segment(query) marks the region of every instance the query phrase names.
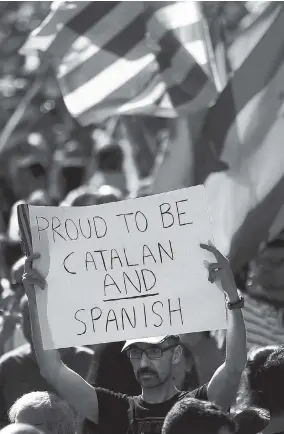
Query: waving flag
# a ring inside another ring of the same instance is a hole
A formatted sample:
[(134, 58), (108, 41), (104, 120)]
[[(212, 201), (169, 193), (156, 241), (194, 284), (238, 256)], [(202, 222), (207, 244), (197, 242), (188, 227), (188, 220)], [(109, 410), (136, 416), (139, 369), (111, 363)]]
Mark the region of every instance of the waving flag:
[(71, 114), (84, 126), (113, 115), (132, 114), (141, 114), (175, 118), (178, 114), (194, 112), (209, 105), (216, 96), (216, 89), (212, 78), (207, 54), (208, 50), (205, 27), (198, 3), (193, 1), (163, 2), (123, 1), (119, 2), (81, 1), (60, 1), (54, 3), (51, 12), (44, 22), (33, 32), (21, 50), (22, 54), (40, 51), (51, 56), (54, 62), (56, 73), (66, 105)]
[[(230, 60), (234, 72), (208, 115), (205, 127), (205, 140), (196, 145), (196, 183), (204, 181), (211, 203), (211, 211), (216, 231), (216, 239), (221, 250), (230, 257), (235, 271), (254, 256), (261, 241), (267, 239), (270, 226), (284, 201), (283, 191), (284, 183), (284, 148), (283, 144), (284, 130), (283, 110), (284, 80), (284, 37), (283, 33), (284, 19), (284, 3), (276, 2), (269, 5), (238, 37), (230, 49)], [(225, 170), (218, 172), (221, 161)]]

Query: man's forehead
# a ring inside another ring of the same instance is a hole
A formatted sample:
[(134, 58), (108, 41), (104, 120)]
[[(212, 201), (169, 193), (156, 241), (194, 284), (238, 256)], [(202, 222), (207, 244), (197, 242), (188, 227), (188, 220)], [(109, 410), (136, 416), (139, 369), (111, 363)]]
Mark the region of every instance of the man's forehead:
[(169, 340), (167, 340), (163, 342), (158, 344), (142, 343), (137, 343), (133, 344), (132, 349), (133, 347), (141, 349), (152, 348), (164, 348), (168, 347), (170, 343)]

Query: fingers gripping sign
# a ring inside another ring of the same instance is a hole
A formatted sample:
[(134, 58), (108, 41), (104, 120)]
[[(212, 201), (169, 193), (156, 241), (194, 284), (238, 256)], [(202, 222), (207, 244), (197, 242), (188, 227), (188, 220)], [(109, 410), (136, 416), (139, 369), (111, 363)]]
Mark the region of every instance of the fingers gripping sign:
[(201, 248), (210, 252), (215, 256), (217, 262), (209, 263), (205, 260), (205, 264), (208, 269), (209, 274), (208, 279), (211, 283), (216, 282), (219, 287), (218, 283), (220, 283), (220, 287), (228, 296), (232, 295), (236, 293), (236, 286), (232, 270), (231, 269), (230, 264), (227, 258), (210, 242), (207, 244), (200, 244)]

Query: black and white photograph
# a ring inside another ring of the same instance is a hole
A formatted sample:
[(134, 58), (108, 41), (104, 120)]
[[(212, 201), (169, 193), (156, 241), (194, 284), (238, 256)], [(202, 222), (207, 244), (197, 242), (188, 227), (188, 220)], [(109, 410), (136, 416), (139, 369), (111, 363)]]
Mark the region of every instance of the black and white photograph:
[(60, 0), (48, 1), (0, 1), (0, 434), (284, 434), (284, 1), (98, 1)]

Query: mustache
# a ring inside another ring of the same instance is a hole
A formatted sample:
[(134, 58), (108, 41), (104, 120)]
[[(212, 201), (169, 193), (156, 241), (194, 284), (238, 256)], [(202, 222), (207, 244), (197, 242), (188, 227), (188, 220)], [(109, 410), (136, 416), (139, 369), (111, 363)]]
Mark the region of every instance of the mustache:
[(142, 368), (138, 369), (137, 374), (139, 376), (143, 375), (144, 374), (148, 374), (157, 375), (157, 373), (155, 371), (145, 367), (146, 368)]

